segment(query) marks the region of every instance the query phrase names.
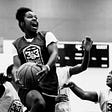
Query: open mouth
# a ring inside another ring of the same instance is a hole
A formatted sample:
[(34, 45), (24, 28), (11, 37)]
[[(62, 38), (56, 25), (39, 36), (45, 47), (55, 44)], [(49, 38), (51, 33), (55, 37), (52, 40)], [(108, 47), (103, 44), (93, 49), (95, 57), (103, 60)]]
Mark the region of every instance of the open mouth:
[(36, 27), (37, 29), (38, 25), (36, 24), (32, 24), (32, 27)]
[(36, 22), (32, 22), (31, 25), (32, 27), (37, 29), (38, 27), (38, 23)]

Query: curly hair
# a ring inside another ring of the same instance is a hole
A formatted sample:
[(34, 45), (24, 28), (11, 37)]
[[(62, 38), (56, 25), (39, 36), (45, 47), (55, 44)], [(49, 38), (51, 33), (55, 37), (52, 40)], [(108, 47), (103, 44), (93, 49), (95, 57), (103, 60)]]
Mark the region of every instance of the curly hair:
[(22, 7), (18, 9), (16, 13), (16, 18), (19, 22), (23, 22), (24, 20), (25, 13), (29, 11), (32, 11), (30, 8)]
[(12, 73), (12, 70), (14, 66), (14, 64), (12, 64), (8, 66), (6, 70), (6, 74), (9, 75), (13, 74)]

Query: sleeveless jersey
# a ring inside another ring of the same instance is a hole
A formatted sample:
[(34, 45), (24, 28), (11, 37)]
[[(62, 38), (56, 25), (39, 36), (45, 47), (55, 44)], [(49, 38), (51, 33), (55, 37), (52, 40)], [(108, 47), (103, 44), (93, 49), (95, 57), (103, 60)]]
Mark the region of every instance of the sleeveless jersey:
[(103, 112), (112, 112), (112, 92), (108, 87), (107, 89), (101, 90), (98, 92), (98, 102), (100, 106), (100, 108), (102, 111)]
[(3, 84), (5, 88), (5, 92), (4, 93), (0, 99), (0, 112), (23, 112), (23, 106), (21, 102), (20, 103), (20, 99), (16, 91), (13, 86), (10, 82), (6, 82)]
[[(31, 42), (27, 42), (24, 37), (21, 37), (14, 41), (13, 44), (17, 50), (18, 54), (19, 57), (22, 64), (29, 61), (32, 61), (39, 64), (45, 65), (47, 62), (50, 56), (47, 49), (46, 44), (45, 37), (45, 33), (41, 32), (38, 32), (36, 39), (35, 37), (34, 40)], [(40, 82), (41, 87), (44, 93), (52, 95), (57, 95), (58, 81), (58, 79), (56, 73), (56, 69), (55, 65), (54, 65), (43, 80), (41, 81), (43, 82)]]
[[(70, 96), (70, 90), (71, 89), (67, 88), (60, 89), (63, 85), (69, 81), (70, 77), (69, 71), (70, 67), (68, 66), (64, 66), (66, 67), (57, 67), (57, 74), (59, 82), (59, 89), (58, 94), (64, 94), (68, 96), (68, 100), (69, 100)], [(65, 102), (60, 102), (55, 105), (55, 112), (71, 112), (71, 110), (70, 101), (64, 101)]]

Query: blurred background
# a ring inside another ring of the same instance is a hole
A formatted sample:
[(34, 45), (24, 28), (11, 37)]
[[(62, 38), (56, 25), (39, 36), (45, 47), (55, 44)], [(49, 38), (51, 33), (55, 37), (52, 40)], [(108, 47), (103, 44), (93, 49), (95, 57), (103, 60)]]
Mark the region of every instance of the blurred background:
[[(60, 57), (64, 50), (66, 53), (64, 51), (63, 57), (60, 58), (63, 60), (59, 60), (60, 65), (64, 65), (68, 64), (68, 66), (74, 60), (70, 60), (68, 63), (65, 58), (67, 55), (70, 59), (77, 55), (72, 54), (73, 49), (79, 53), (81, 53), (79, 48), (78, 46), (85, 37), (85, 36), (89, 36), (93, 39), (95, 47), (94, 46), (93, 51), (91, 54), (91, 62), (93, 62), (88, 68), (85, 72), (81, 73), (78, 75), (72, 77), (71, 79), (75, 82), (81, 87), (86, 90), (97, 90), (101, 89), (105, 87), (105, 79), (109, 71), (111, 70), (112, 66), (112, 45), (111, 41), (112, 35), (112, 0), (0, 0), (0, 64), (1, 62), (0, 70), (1, 72), (5, 72), (7, 66), (12, 63), (12, 47), (11, 45), (13, 40), (23, 35), (23, 34), (20, 29), (19, 30), (18, 24), (15, 18), (15, 14), (18, 8), (23, 6), (31, 8), (36, 12), (39, 19), (39, 30), (48, 30), (54, 33), (57, 38), (64, 45), (58, 45), (60, 50)], [(77, 111), (78, 112), (100, 112), (99, 104), (95, 104), (88, 101), (83, 101), (81, 100), (70, 91), (71, 108), (71, 112)], [(77, 56), (75, 61), (79, 63), (81, 62), (81, 58)], [(96, 47), (99, 46), (101, 47)], [(94, 56), (92, 55), (95, 54)]]
[(15, 18), (15, 14), (17, 9), (22, 6), (24, 6), (32, 8), (37, 13), (40, 23), (40, 30), (48, 30), (53, 31), (57, 38), (62, 41), (64, 40), (71, 41), (81, 40), (85, 35), (88, 35), (92, 37), (94, 41), (111, 41), (112, 33), (112, 0), (0, 0), (0, 36), (4, 37), (6, 39), (14, 39), (21, 35), (22, 35), (22, 33), (18, 27), (17, 22)]

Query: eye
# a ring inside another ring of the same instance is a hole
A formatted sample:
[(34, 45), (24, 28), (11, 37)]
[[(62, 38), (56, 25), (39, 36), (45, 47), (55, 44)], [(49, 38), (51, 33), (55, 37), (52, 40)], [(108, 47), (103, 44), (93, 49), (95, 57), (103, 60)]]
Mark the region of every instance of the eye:
[(109, 74), (112, 75), (112, 71), (110, 71)]
[(35, 17), (33, 18), (38, 19), (36, 15), (33, 16)]
[(31, 15), (29, 15), (25, 17), (29, 18), (33, 18), (33, 16)]

